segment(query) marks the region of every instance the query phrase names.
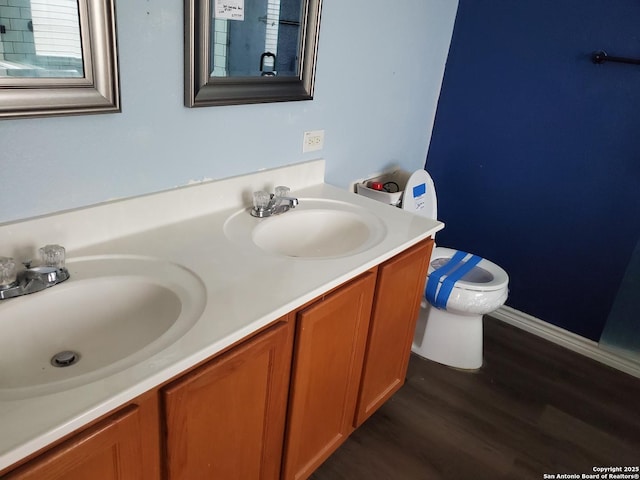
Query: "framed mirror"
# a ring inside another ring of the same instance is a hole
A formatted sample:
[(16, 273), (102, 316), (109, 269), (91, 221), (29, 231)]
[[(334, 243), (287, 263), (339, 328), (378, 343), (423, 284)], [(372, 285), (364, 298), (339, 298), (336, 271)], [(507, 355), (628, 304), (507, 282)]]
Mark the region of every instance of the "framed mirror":
[(119, 87), (117, 60), (115, 15), (113, 0), (15, 0), (6, 7), (0, 8), (0, 118), (8, 118), (114, 112), (120, 111)]
[(321, 0), (185, 0), (185, 105), (191, 107), (307, 100), (313, 99), (315, 67), (320, 22)]

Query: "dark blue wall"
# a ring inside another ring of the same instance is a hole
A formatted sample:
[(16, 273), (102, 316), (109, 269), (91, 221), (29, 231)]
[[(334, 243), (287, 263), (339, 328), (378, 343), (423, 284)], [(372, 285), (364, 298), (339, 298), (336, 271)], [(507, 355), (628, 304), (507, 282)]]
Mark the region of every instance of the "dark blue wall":
[(594, 65), (589, 53), (602, 48), (612, 55), (640, 57), (640, 0), (460, 0), (458, 13), (426, 166), (434, 179), (439, 198), (439, 216), (447, 225), (437, 238), (438, 244), (471, 251), (493, 260), (508, 270), (511, 280), (509, 306), (589, 338), (598, 340), (640, 234), (640, 66), (613, 64)]

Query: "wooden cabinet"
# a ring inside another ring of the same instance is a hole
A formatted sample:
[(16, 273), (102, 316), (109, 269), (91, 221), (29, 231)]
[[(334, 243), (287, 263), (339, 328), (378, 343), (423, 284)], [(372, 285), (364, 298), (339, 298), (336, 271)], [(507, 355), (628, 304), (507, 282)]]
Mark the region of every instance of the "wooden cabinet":
[(247, 480), (306, 479), (361, 424), (403, 385), (433, 240), (424, 241), (279, 320), (267, 328), (165, 385), (151, 390), (132, 402), (2, 476), (2, 480), (191, 480), (196, 479)]
[(344, 441), (353, 430), (353, 421), (375, 285), (375, 273), (367, 273), (323, 297), (314, 303), (298, 312), (296, 320), (296, 337), (283, 472), (283, 479), (297, 479), (306, 478)]
[(144, 434), (140, 424), (140, 409), (138, 405), (130, 405), (74, 436), (15, 470), (3, 476), (3, 480), (136, 480), (148, 478), (149, 470), (145, 470), (142, 459)]
[(161, 390), (160, 394), (164, 436), (164, 470), (167, 480), (219, 479), (224, 480), (279, 479), (290, 371), (292, 332), (290, 322), (282, 321), (182, 377)]
[(368, 338), (355, 422), (355, 427), (359, 426), (404, 384), (416, 322), (425, 285), (426, 275), (434, 240), (428, 239), (389, 260), (379, 267), (374, 304)]

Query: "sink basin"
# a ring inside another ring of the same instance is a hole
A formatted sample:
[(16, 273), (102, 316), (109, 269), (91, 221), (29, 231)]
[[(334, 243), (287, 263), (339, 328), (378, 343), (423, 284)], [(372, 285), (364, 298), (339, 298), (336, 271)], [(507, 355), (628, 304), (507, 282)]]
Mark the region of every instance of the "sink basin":
[(149, 357), (170, 345), (185, 334), (201, 316), (206, 302), (206, 290), (199, 278), (183, 267), (157, 259), (133, 256), (100, 256), (67, 260), (67, 267), (72, 277), (65, 282), (41, 292), (0, 302), (0, 397), (20, 398), (57, 392), (99, 379), (127, 368)]
[(377, 217), (365, 209), (345, 202), (314, 199), (300, 199), (299, 206), (285, 213), (271, 217), (259, 219), (250, 216), (247, 211), (238, 212), (227, 220), (224, 227), (225, 233), (230, 240), (255, 246), (267, 253), (286, 257), (302, 259), (325, 259), (336, 258), (358, 254), (371, 248), (381, 242), (387, 232), (384, 225)]

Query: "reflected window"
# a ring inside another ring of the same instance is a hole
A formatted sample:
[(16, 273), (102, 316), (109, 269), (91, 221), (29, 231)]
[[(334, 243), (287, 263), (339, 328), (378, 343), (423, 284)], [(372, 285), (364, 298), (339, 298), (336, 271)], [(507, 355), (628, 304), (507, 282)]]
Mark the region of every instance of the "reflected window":
[(12, 3), (13, 7), (4, 7), (0, 23), (2, 30), (0, 37), (0, 76), (39, 78), (44, 77), (54, 78), (61, 77), (84, 78), (78, 7), (77, 0), (20, 0)]

